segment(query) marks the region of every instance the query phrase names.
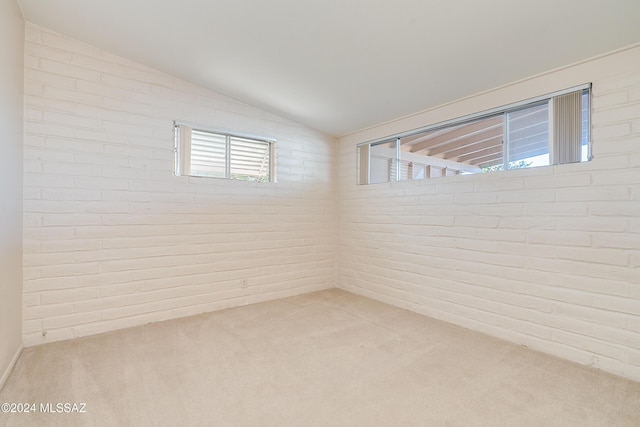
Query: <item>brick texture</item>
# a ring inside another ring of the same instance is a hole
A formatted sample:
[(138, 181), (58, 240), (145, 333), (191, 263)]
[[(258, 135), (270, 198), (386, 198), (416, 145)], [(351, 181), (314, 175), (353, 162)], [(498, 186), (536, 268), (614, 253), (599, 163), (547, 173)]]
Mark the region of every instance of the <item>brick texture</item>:
[[(640, 48), (631, 49), (516, 84), (335, 140), (305, 127), (39, 27), (27, 24), (25, 54), (24, 246), (24, 340), (27, 345), (70, 338), (337, 286), (402, 307), (636, 380), (640, 377)], [(489, 174), (357, 187), (355, 144), (398, 132), (532, 97), (593, 81), (593, 162)], [(173, 120), (182, 120), (220, 128), (278, 138), (278, 183), (261, 184), (173, 176)]]
[[(406, 130), (433, 123), (430, 118), (449, 119), (438, 109), (341, 138), (338, 145), (340, 170), (339, 201), (338, 287), (585, 364), (640, 381), (640, 221), (640, 47), (478, 96), (467, 103), (498, 108), (509, 95), (513, 101), (593, 81), (593, 162), (469, 176), (363, 186), (356, 185), (356, 144), (391, 134), (406, 126)], [(462, 116), (473, 112), (462, 102), (445, 108)]]
[[(292, 122), (33, 25), (27, 23), (25, 54), (24, 302), (24, 343), (29, 345), (92, 334), (140, 324), (333, 287), (335, 283), (335, 249), (337, 226), (337, 207), (335, 173), (336, 140)], [(277, 138), (278, 183), (255, 183), (173, 176), (173, 120), (189, 121), (212, 127)]]

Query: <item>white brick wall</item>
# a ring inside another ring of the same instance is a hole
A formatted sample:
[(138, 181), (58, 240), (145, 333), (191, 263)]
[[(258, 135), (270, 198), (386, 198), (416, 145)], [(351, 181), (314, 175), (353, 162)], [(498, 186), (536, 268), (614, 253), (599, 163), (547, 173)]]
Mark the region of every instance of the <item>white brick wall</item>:
[(23, 141), (23, 71), (24, 23), (18, 6), (15, 1), (0, 1), (0, 145), (2, 152), (0, 159), (0, 339), (0, 388), (1, 390), (22, 350), (22, 329), (21, 325), (22, 309), (22, 209)]
[[(160, 320), (322, 289), (334, 286), (337, 207), (335, 180), (335, 140), (289, 121), (27, 23), (25, 54), (24, 304), (24, 340), (26, 345), (75, 337)], [(182, 120), (220, 128), (278, 138), (278, 183), (264, 184), (173, 176), (173, 120)]]
[[(64, 339), (331, 287), (335, 284), (336, 246), (339, 287), (640, 381), (640, 71), (640, 48), (633, 49), (545, 75), (342, 138), (336, 151), (335, 140), (286, 120), (27, 23), (25, 55), (24, 264), (24, 340), (27, 345)], [(356, 186), (355, 147), (356, 143), (588, 82), (594, 82), (593, 147), (593, 163), (404, 183)], [(172, 176), (172, 121), (176, 119), (278, 138), (278, 184), (258, 184)]]
[[(640, 381), (640, 48), (636, 48), (534, 78), (482, 95), (342, 138), (339, 142), (339, 230), (338, 287), (390, 303)], [(593, 162), (483, 175), (451, 177), (425, 181), (356, 186), (356, 144), (391, 134), (588, 82), (593, 82)]]

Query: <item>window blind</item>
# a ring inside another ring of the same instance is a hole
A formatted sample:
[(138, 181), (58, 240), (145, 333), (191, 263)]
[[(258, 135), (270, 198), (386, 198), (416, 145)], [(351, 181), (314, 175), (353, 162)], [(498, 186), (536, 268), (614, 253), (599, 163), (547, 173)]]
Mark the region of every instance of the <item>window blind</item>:
[(582, 94), (580, 90), (553, 98), (553, 119), (554, 123), (553, 130), (552, 158), (554, 164), (560, 164), (581, 162), (582, 142)]
[(236, 178), (243, 177), (252, 177), (258, 179), (269, 176), (269, 152), (270, 144), (267, 142), (256, 140), (242, 138), (230, 137), (230, 174)]
[(195, 175), (225, 178), (227, 174), (226, 170), (227, 158), (227, 143), (225, 135), (217, 134), (194, 130), (191, 130), (191, 174)]
[(265, 182), (274, 181), (273, 173), (274, 165), (274, 141), (263, 140), (197, 129), (184, 125), (176, 125), (176, 155), (176, 175), (185, 175)]

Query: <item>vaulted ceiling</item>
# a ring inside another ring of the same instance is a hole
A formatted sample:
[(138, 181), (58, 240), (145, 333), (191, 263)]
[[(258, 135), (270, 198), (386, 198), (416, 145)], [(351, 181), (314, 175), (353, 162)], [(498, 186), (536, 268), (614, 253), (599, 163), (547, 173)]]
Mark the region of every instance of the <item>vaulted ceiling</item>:
[(291, 119), (334, 136), (339, 136), (550, 70), (640, 42), (640, 0), (538, 0), (532, 1), (496, 0), (199, 0), (18, 0), (26, 20)]

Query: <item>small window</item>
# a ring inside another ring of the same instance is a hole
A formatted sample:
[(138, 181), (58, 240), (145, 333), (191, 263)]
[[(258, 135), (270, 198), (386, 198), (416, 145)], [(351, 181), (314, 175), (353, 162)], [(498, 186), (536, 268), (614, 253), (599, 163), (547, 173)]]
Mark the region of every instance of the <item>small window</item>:
[(571, 163), (590, 161), (590, 107), (589, 103), (590, 84), (531, 100), (416, 130), (381, 140), (358, 145), (358, 184), (365, 184), (422, 179)]
[(185, 125), (175, 124), (175, 151), (176, 155), (175, 174), (180, 175), (229, 179), (248, 181), (267, 182), (275, 182), (274, 161), (275, 141), (267, 138), (256, 138), (193, 128)]

